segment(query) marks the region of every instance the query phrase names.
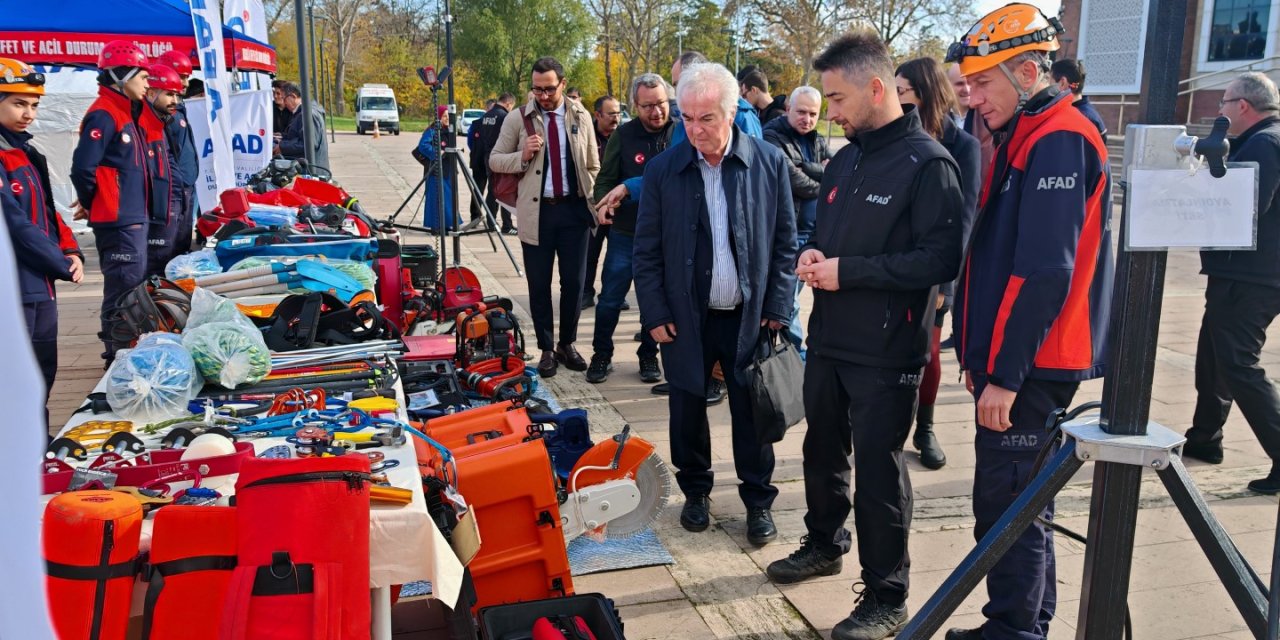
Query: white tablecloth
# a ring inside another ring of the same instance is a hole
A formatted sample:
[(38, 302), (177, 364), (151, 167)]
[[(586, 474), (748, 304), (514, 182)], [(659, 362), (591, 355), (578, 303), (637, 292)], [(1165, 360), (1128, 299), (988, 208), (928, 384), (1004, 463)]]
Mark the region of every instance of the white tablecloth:
[[(450, 607), (456, 603), (463, 575), (463, 567), (427, 512), (415, 451), (411, 441), (402, 446), (382, 448), (387, 460), (398, 460), (399, 464), (386, 472), (391, 486), (411, 489), (413, 502), (404, 506), (372, 505), (370, 516), (370, 588), (379, 589), (420, 580), (431, 580), (434, 596)], [(206, 478), (201, 485), (215, 489), (225, 496), (233, 494), (237, 475)], [(59, 434), (90, 420), (120, 420), (114, 413), (93, 414), (87, 411), (73, 416)], [(284, 437), (251, 439), (255, 449), (259, 453), (274, 445), (286, 444)], [(395, 386), (400, 403), (400, 420), (407, 420), (403, 389), (398, 381)], [(151, 521), (150, 517), (144, 522), (142, 549), (149, 549)], [(161, 436), (138, 435), (145, 443), (158, 445)], [(104, 391), (105, 377), (94, 390)], [(175, 489), (190, 485), (176, 483)], [(46, 496), (42, 499), (46, 502), (53, 496)]]

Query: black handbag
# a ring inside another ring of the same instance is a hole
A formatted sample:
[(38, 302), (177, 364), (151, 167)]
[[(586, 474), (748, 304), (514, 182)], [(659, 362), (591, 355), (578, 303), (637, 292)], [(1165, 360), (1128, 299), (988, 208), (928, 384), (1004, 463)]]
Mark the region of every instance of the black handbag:
[(774, 443), (782, 440), (788, 428), (804, 419), (805, 413), (803, 398), (803, 362), (794, 346), (784, 341), (780, 343), (778, 332), (770, 329), (762, 329), (756, 356), (749, 368), (750, 376), (750, 388), (753, 416), (758, 436), (763, 443)]

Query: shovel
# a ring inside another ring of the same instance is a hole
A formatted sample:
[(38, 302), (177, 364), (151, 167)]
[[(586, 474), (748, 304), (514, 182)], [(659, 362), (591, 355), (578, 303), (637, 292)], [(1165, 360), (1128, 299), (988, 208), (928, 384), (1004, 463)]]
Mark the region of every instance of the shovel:
[(296, 264), (297, 273), (301, 278), (301, 285), (311, 291), (330, 292), (344, 302), (348, 302), (363, 289), (358, 281), (332, 266), (309, 260), (299, 260)]
[(278, 262), (253, 268), (203, 276), (195, 279), (195, 285), (206, 288), (212, 285), (236, 281), (244, 279), (279, 273), (292, 270), (293, 266), (282, 262)]

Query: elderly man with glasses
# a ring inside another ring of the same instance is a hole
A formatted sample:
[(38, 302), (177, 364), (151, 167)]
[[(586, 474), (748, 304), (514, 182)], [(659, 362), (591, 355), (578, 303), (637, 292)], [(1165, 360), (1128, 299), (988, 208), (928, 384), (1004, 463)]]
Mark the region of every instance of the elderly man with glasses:
[(1183, 455), (1215, 464), (1223, 462), (1223, 426), (1234, 402), (1274, 463), (1268, 476), (1248, 483), (1249, 490), (1266, 494), (1280, 493), (1280, 396), (1259, 361), (1268, 328), (1280, 311), (1280, 197), (1280, 95), (1274, 82), (1262, 73), (1250, 72), (1237, 77), (1227, 86), (1220, 104), (1220, 114), (1232, 119), (1230, 132), (1237, 135), (1231, 145), (1229, 160), (1258, 162), (1257, 225), (1257, 247), (1255, 251), (1202, 251), (1202, 272), (1208, 277), (1205, 308), (1196, 356), (1195, 381), (1198, 397)]

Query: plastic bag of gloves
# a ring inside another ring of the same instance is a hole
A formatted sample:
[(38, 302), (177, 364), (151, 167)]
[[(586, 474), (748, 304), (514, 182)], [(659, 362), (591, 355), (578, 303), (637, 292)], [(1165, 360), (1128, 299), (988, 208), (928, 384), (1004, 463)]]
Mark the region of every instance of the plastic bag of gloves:
[(143, 335), (135, 347), (118, 353), (107, 374), (106, 399), (115, 414), (136, 424), (156, 422), (187, 414), (188, 403), (198, 394), (204, 383), (192, 357), (184, 347), (178, 335), (159, 332)]

